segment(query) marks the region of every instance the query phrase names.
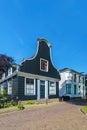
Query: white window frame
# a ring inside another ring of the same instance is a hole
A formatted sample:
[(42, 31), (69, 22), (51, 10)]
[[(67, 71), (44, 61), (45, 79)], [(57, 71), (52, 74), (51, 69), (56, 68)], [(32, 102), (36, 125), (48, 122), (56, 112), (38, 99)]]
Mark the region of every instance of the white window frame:
[(5, 73), (2, 74), (2, 79), (6, 78), (5, 77)]
[(71, 94), (71, 84), (66, 84), (66, 94)]
[(12, 73), (12, 68), (11, 66), (8, 70), (8, 75), (9, 77)]
[[(49, 88), (49, 95), (56, 95), (56, 82), (54, 81), (49, 81)], [(54, 93), (51, 93), (52, 90), (51, 91), (50, 89), (52, 89), (52, 85), (51, 87), (50, 85), (50, 82), (53, 82), (54, 84), (55, 89), (54, 87)]]
[[(49, 64), (48, 60), (46, 60), (42, 58), (40, 58), (40, 70), (46, 72), (48, 72), (48, 64)], [(41, 62), (42, 60), (46, 62), (47, 62), (47, 70), (42, 69), (41, 66)]]
[[(12, 82), (10, 81), (8, 81), (8, 95), (12, 95)], [(11, 87), (10, 85), (11, 83)]]
[(1, 83), (0, 89), (0, 93), (3, 94), (3, 92), (4, 88), (2, 84)]
[[(28, 96), (32, 96), (36, 94), (35, 85), (36, 87), (35, 79), (30, 77), (25, 77), (25, 95)], [(26, 79), (33, 79), (34, 81), (34, 93), (33, 94), (27, 93), (26, 84), (27, 86)]]

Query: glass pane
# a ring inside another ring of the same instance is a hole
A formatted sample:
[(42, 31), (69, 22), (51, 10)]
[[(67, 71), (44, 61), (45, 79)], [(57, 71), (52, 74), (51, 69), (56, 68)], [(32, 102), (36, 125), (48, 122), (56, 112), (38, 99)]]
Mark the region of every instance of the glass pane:
[(26, 83), (30, 84), (34, 84), (34, 79), (32, 79), (26, 78)]
[(48, 69), (48, 62), (45, 60), (41, 59), (41, 70), (47, 71)]

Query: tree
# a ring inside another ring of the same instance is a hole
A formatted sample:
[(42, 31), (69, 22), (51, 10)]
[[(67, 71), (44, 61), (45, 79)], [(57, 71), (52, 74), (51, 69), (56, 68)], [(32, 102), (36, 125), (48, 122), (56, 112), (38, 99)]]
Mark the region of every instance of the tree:
[(10, 67), (14, 61), (14, 59), (13, 58), (3, 54), (0, 54), (0, 77), (1, 77), (3, 73), (7, 71), (8, 67)]

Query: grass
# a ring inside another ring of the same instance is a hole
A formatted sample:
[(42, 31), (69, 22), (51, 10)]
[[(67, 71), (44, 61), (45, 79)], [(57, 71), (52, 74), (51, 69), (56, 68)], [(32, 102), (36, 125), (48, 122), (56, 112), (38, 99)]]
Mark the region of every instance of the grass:
[(6, 113), (14, 111), (17, 111), (17, 107), (16, 106), (12, 106), (14, 107), (4, 108), (0, 109), (0, 114)]
[(35, 103), (35, 101), (30, 100), (26, 102), (28, 103), (26, 104), (30, 105), (34, 105)]
[[(33, 109), (37, 107), (38, 108), (39, 107), (40, 108), (44, 106), (45, 107), (47, 107), (49, 104), (49, 106), (55, 103), (59, 103), (57, 102), (59, 101), (55, 102), (52, 103), (52, 101), (48, 101), (48, 105), (47, 106), (46, 102), (40, 102), (29, 100), (28, 101), (24, 101), (24, 102), (19, 101), (19, 104), (20, 102), (23, 106), (21, 107), (24, 107), (26, 109)], [(20, 109), (19, 110), (17, 103), (14, 107), (14, 103), (13, 105), (9, 105), (9, 107), (5, 108), (0, 108), (0, 114), (11, 112), (15, 111), (19, 111)], [(12, 103), (11, 102), (11, 104), (12, 104)], [(19, 105), (19, 107), (20, 107), (20, 106)]]
[(86, 114), (87, 114), (87, 106), (83, 106), (82, 108), (82, 112)]
[(9, 107), (1, 108), (0, 109), (0, 114), (11, 112), (16, 111), (23, 110), (25, 108), (26, 109), (30, 109), (38, 107), (42, 107), (41, 106), (43, 107), (43, 105), (45, 105), (47, 104), (45, 103), (44, 102), (42, 106), (42, 104), (41, 102), (36, 102), (31, 100), (29, 101), (23, 102), (19, 102), (19, 104), (15, 106), (9, 105)]

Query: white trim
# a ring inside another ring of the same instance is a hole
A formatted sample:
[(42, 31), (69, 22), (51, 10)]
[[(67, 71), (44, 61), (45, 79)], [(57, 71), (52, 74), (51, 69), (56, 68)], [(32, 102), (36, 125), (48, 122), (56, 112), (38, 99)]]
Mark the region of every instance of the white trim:
[(31, 58), (24, 59), (20, 64), (20, 65), (27, 60), (31, 60), (35, 59), (38, 53), (39, 49), (39, 42), (38, 40), (37, 47), (36, 54)]
[[(26, 77), (25, 77), (24, 88), (25, 92), (24, 90), (24, 95), (27, 96), (32, 96), (36, 94), (36, 89), (35, 85), (36, 87), (35, 79), (30, 77)], [(34, 81), (34, 93), (32, 94), (27, 94), (26, 89), (26, 79), (28, 78), (29, 79), (33, 79)]]
[(22, 72), (18, 71), (19, 72), (15, 71), (16, 72), (12, 73), (13, 74), (4, 78), (6, 79), (2, 79), (1, 78), (0, 83), (3, 82), (16, 75), (19, 76), (26, 77), (30, 77), (31, 78), (32, 77), (36, 79), (48, 80), (52, 80), (53, 81), (58, 82), (60, 79), (48, 77), (40, 75), (37, 75), (29, 73)]
[(40, 98), (40, 80), (38, 78), (37, 83), (37, 100), (41, 99)]
[(41, 41), (44, 41), (48, 46), (50, 50), (50, 57), (51, 63), (54, 69), (56, 69), (60, 76), (60, 72), (57, 70), (52, 61), (51, 48), (51, 46), (49, 42), (44, 38), (38, 38), (37, 41), (38, 41), (37, 44), (38, 42), (37, 49), (35, 56), (32, 58), (28, 58), (23, 60), (20, 64), (20, 65), (27, 60), (31, 60), (35, 59), (38, 53), (39, 49), (39, 45)]
[(8, 70), (8, 75), (9, 77), (12, 73), (12, 68), (11, 66)]
[(48, 81), (45, 81), (45, 99), (48, 99)]
[(5, 72), (4, 74), (3, 72), (2, 77), (1, 79), (5, 79)]
[[(40, 59), (40, 70), (46, 72), (48, 72), (49, 64), (48, 60), (41, 58)], [(41, 62), (42, 60), (47, 62), (47, 70), (43, 70), (41, 67)]]
[(51, 63), (54, 69), (56, 69), (59, 74), (60, 75), (61, 75), (59, 70), (57, 69), (56, 68), (54, 64), (53, 63), (51, 51), (51, 47), (50, 50), (50, 57)]
[(33, 74), (29, 73), (22, 72), (18, 72), (18, 76), (27, 77), (33, 78), (32, 77), (36, 79), (49, 80), (53, 80), (51, 81), (57, 82), (60, 80), (58, 79), (49, 77), (38, 75)]
[(12, 82), (10, 81), (8, 81), (8, 95), (12, 95)]

